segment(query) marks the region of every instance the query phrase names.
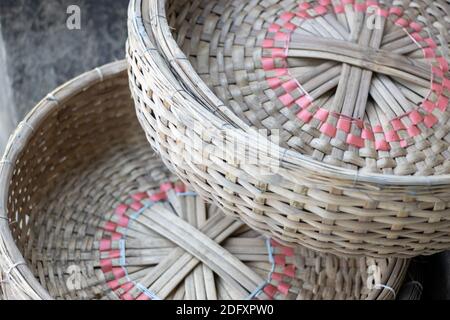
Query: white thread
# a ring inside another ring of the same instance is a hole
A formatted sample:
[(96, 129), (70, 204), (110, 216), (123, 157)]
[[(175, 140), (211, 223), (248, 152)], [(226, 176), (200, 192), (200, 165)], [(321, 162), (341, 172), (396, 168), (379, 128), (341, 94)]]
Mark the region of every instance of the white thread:
[(395, 300), (397, 296), (396, 291), (391, 287), (386, 285), (380, 284), (378, 284), (374, 286), (374, 289), (385, 289), (389, 291), (393, 294), (394, 300)]
[[(9, 223), (8, 225), (10, 226), (17, 223), (19, 222), (17, 220), (9, 222), (9, 218), (7, 217), (0, 216), (0, 219)], [(0, 209), (3, 209), (3, 207), (0, 207)]]
[(10, 165), (14, 164), (12, 162), (6, 159), (2, 159), (1, 161), (0, 159), (0, 165), (6, 165), (6, 164)]
[[(434, 78), (434, 73), (432, 68), (432, 64), (430, 64), (431, 73), (430, 88), (431, 88), (425, 98), (424, 101), (427, 100), (432, 95), (433, 91), (432, 85), (433, 85), (435, 79)], [(418, 46), (420, 50), (424, 51), (425, 49), (425, 47), (424, 47), (411, 35), (406, 28), (403, 28), (403, 29), (413, 42)]]
[(3, 276), (3, 273), (4, 272), (0, 271), (0, 284), (5, 283), (9, 282), (8, 281), (5, 276), (5, 279)]
[(119, 241), (120, 255), (120, 264), (122, 267), (126, 266), (126, 252), (125, 241), (124, 239), (120, 239)]
[[(288, 69), (287, 72), (288, 74), (294, 81), (304, 94), (306, 96), (312, 101), (314, 100), (312, 96), (310, 94), (302, 85), (297, 79), (298, 78), (294, 77)], [(292, 31), (287, 34), (288, 35), (288, 39), (285, 40), (285, 52), (286, 60), (283, 62), (287, 63), (283, 67), (288, 68), (287, 62), (289, 51), (289, 47), (291, 40), (293, 31)], [(300, 23), (299, 28), (305, 23), (305, 20)]]
[(95, 71), (99, 74), (100, 78), (100, 81), (103, 82), (104, 80), (104, 76), (100, 68), (96, 67), (98, 68), (95, 68)]
[(171, 96), (170, 100), (173, 101), (174, 98), (176, 94), (181, 94), (182, 92), (189, 93), (184, 89), (177, 89)]
[(11, 275), (10, 275), (13, 269), (14, 269), (21, 265), (26, 265), (26, 262), (22, 261), (14, 264), (5, 272), (4, 271), (5, 277), (5, 279), (3, 279), (0, 281), (1, 283), (5, 283), (11, 280)]
[(46, 100), (50, 101), (55, 102), (58, 104), (59, 104), (59, 100), (52, 94), (48, 94), (46, 98)]
[(423, 285), (418, 281), (411, 281), (407, 283), (406, 284), (406, 285), (410, 285), (411, 284), (417, 286), (422, 293), (423, 289)]
[(22, 121), (19, 125), (19, 127), (23, 126), (27, 127), (33, 132), (36, 130), (29, 124), (25, 121)]
[(353, 182), (353, 186), (351, 187), (355, 188), (358, 182), (359, 178), (359, 172), (360, 171), (356, 170), (355, 175), (354, 181)]
[(153, 51), (157, 51), (157, 49), (153, 47), (149, 47), (151, 48), (146, 48), (141, 55), (142, 55), (148, 52)]
[(184, 197), (191, 196), (195, 196), (199, 195), (195, 192), (194, 192), (190, 191), (192, 192), (187, 192), (177, 193), (177, 196)]
[(281, 157), (280, 161), (281, 163), (286, 160), (285, 159), (285, 158), (288, 152), (287, 148), (286, 150), (285, 148), (284, 150)]
[(154, 300), (161, 300), (156, 294), (141, 284), (140, 283), (136, 283), (136, 287), (140, 290), (151, 299)]

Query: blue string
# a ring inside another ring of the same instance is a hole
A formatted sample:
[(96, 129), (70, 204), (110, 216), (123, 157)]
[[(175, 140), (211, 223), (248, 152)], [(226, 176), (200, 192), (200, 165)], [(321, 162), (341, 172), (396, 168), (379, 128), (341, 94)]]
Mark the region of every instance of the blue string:
[[(140, 291), (153, 300), (161, 300), (157, 295), (141, 284), (135, 281), (131, 280), (131, 279), (126, 268), (126, 255), (125, 240), (127, 237), (128, 228), (126, 228), (124, 234), (124, 238), (119, 241), (120, 251), (120, 264), (125, 274), (126, 279), (130, 282), (134, 284)], [(151, 207), (156, 203), (150, 202), (143, 206), (140, 210), (134, 213), (130, 217), (130, 223), (138, 219), (141, 214), (147, 209)]]
[(275, 261), (273, 255), (273, 247), (272, 247), (270, 238), (266, 238), (266, 245), (269, 256), (269, 261), (271, 265), (271, 271), (269, 272), (267, 280), (255, 289), (246, 299), (247, 300), (251, 300), (259, 295), (264, 288), (264, 287), (270, 283), (271, 283), (272, 279), (273, 272), (275, 271)]
[(151, 299), (154, 300), (161, 300), (157, 295), (141, 284), (137, 282), (136, 287), (140, 290)]
[(151, 201), (150, 202), (146, 204), (138, 211), (134, 213), (130, 216), (131, 220), (137, 220), (142, 213), (146, 210), (153, 206), (155, 203)]
[(251, 300), (257, 296), (263, 289), (268, 283), (266, 280), (264, 283), (263, 283), (254, 290), (246, 299), (247, 300)]
[(126, 266), (126, 258), (125, 245), (125, 241), (124, 239), (120, 239), (119, 242), (120, 256), (120, 260), (119, 262), (122, 267)]
[(195, 192), (185, 192), (181, 193), (177, 193), (177, 196), (185, 197), (190, 196), (195, 196), (199, 195)]

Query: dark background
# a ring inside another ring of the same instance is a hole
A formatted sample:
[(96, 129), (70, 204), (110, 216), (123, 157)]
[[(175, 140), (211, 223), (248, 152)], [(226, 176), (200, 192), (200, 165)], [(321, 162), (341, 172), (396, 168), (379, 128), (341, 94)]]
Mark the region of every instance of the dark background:
[[(112, 61), (124, 58), (125, 51), (127, 11), (128, 0), (0, 0), (0, 153), (2, 151), (7, 138), (15, 126), (34, 105), (59, 85), (83, 72)], [(399, 294), (400, 298), (407, 296), (410, 288), (415, 284), (407, 282), (411, 280), (419, 280), (423, 287), (424, 299), (450, 299), (450, 252), (429, 257), (415, 259), (410, 270), (405, 289)], [(69, 30), (66, 25), (67, 15), (66, 10), (69, 5), (78, 5), (81, 10), (81, 30)]]

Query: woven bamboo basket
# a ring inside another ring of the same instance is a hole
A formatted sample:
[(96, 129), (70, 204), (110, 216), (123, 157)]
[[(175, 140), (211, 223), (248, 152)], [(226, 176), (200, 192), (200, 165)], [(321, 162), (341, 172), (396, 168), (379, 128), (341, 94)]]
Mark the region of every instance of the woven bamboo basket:
[(98, 68), (71, 81), (47, 96), (22, 122), (10, 140), (0, 168), (0, 290), (5, 298), (14, 299), (208, 299), (393, 299), (409, 264), (404, 259), (344, 259), (299, 248), (291, 249), (264, 238), (241, 222), (221, 214), (217, 206), (207, 204), (170, 174), (160, 159), (146, 150), (147, 140), (136, 119), (127, 79), (126, 62), (122, 61)]
[(449, 94), (448, 53), (449, 7), (445, 1), (246, 1), (228, 0), (198, 1), (132, 0), (129, 9), (128, 59), (130, 66), (130, 82), (140, 122), (150, 137), (153, 148), (159, 152), (171, 168), (203, 197), (218, 203), (227, 214), (239, 217), (251, 227), (287, 245), (302, 245), (316, 250), (343, 255), (359, 255), (408, 257), (431, 254), (450, 248), (450, 211)]

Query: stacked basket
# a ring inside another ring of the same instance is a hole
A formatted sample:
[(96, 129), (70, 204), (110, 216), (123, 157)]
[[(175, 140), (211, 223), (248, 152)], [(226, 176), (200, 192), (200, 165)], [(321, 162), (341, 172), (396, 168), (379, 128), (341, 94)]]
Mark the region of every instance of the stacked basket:
[(239, 218), (252, 228), (287, 245), (299, 245), (323, 252), (347, 256), (406, 257), (431, 254), (450, 248), (450, 167), (449, 112), (450, 84), (448, 51), (449, 7), (445, 1), (312, 0), (262, 1), (216, 0), (210, 1), (132, 0), (129, 9), (129, 28), (128, 53), (130, 83), (140, 122), (155, 149), (171, 169), (201, 196), (217, 204), (229, 215)]
[(52, 92), (21, 123), (10, 141), (0, 167), (0, 290), (7, 299), (123, 299), (127, 300), (188, 299), (392, 299), (400, 286), (408, 264), (405, 259), (340, 258), (299, 247), (292, 249), (261, 236), (242, 223), (222, 214), (217, 206), (208, 204), (173, 176), (154, 153), (148, 151), (145, 135), (139, 131), (130, 96), (125, 60), (98, 68), (71, 81)]

